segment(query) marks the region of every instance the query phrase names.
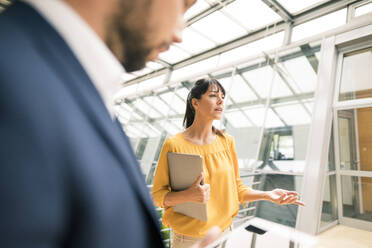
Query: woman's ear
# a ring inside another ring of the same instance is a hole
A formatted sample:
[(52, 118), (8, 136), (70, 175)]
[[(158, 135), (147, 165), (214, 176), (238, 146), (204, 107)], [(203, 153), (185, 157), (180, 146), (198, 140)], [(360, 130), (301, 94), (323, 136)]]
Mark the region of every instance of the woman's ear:
[(194, 109), (195, 111), (198, 107), (199, 102), (198, 99), (194, 98), (193, 98), (191, 102)]

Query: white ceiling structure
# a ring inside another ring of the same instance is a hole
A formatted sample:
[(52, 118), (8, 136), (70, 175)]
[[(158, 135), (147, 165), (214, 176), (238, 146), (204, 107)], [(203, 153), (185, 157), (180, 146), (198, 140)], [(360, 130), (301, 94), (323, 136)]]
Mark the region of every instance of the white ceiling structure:
[[(184, 31), (182, 43), (172, 45), (168, 51), (160, 55), (157, 61), (149, 62), (143, 70), (123, 76), (123, 88), (114, 96), (117, 106), (125, 105), (143, 119), (129, 118), (121, 122), (130, 137), (155, 137), (164, 132), (172, 134), (182, 131), (182, 120), (188, 92), (196, 78), (208, 76), (217, 78), (227, 91), (224, 118), (215, 124), (222, 128), (229, 126), (234, 128), (253, 127), (278, 128), (288, 126), (310, 124), (317, 77), (321, 36), (314, 42), (310, 38), (346, 24), (349, 17), (349, 7), (362, 3), (354, 8), (354, 16), (368, 14), (372, 9), (370, 1), (341, 0), (329, 1), (309, 0), (305, 1), (291, 0), (199, 0), (186, 14), (187, 26)], [(143, 127), (143, 122), (150, 123), (153, 128)], [(284, 47), (291, 47), (283, 52), (278, 51)], [(143, 100), (140, 105), (138, 98)], [(146, 134), (142, 131), (146, 129)]]

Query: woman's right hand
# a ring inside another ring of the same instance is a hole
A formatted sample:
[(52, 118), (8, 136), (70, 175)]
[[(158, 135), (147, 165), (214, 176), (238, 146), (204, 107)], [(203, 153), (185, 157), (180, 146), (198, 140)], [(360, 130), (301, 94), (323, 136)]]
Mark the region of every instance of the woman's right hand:
[(201, 181), (202, 181), (204, 177), (203, 172), (194, 183), (186, 190), (189, 200), (189, 201), (197, 203), (204, 204), (209, 200), (210, 196), (210, 186), (209, 184), (205, 184), (201, 185)]

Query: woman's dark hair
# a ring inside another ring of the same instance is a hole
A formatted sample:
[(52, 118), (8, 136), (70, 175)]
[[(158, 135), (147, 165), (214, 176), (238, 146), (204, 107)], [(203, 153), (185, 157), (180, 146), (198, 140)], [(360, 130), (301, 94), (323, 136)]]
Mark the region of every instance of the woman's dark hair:
[[(183, 126), (186, 128), (190, 127), (194, 121), (195, 116), (195, 112), (194, 108), (192, 104), (192, 99), (195, 98), (199, 100), (201, 99), (202, 95), (206, 93), (210, 86), (213, 85), (217, 86), (218, 90), (222, 91), (223, 95), (225, 95), (225, 90), (221, 84), (215, 79), (208, 78), (204, 78), (196, 81), (193, 87), (190, 91), (187, 98), (185, 115), (183, 121)], [(222, 132), (213, 126), (212, 127), (212, 131), (217, 134), (221, 136), (224, 136)]]

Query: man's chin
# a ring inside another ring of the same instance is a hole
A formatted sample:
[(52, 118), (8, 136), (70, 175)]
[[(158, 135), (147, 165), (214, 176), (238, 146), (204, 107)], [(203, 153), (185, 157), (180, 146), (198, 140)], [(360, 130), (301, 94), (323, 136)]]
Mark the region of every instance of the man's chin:
[(126, 72), (131, 73), (129, 72), (134, 72), (142, 69), (145, 68), (146, 64), (146, 62), (143, 62), (139, 63), (123, 63), (123, 67), (124, 67)]

